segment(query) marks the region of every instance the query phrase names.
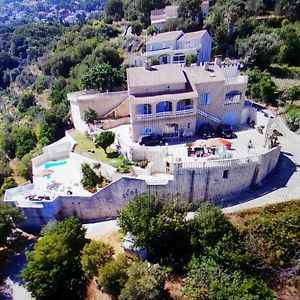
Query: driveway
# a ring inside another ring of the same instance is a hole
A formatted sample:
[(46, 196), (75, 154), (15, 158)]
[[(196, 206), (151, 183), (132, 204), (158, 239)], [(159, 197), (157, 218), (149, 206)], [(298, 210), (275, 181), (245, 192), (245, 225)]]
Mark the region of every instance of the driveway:
[(224, 207), (223, 210), (224, 213), (230, 213), (255, 207), (259, 207), (267, 205), (291, 200), (300, 199), (300, 136), (288, 129), (283, 118), (281, 117), (276, 117), (275, 128), (283, 134), (283, 136), (279, 138), (282, 148), (282, 153), (279, 159), (279, 161), (273, 173), (268, 176), (266, 180), (262, 182), (261, 186), (255, 189), (249, 190), (241, 194), (215, 201), (215, 203)]

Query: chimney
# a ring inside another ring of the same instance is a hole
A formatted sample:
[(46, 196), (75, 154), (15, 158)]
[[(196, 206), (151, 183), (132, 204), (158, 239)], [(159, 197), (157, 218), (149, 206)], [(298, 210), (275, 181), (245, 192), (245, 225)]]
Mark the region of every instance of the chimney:
[(219, 55), (217, 55), (216, 57), (215, 55), (214, 64), (220, 66), (222, 59), (223, 58)]
[(144, 68), (147, 70), (151, 70), (152, 65), (150, 60), (146, 59), (144, 62)]
[(204, 62), (203, 67), (204, 70), (207, 71), (209, 70), (209, 62)]

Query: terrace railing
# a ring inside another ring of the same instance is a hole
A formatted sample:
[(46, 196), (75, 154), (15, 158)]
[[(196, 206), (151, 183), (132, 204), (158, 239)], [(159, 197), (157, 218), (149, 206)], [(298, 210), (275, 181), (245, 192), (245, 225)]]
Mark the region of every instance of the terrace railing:
[(158, 112), (156, 113), (156, 117), (160, 118), (163, 117), (167, 117), (172, 116), (172, 111), (164, 111), (162, 112)]
[(149, 119), (153, 118), (153, 114), (152, 113), (150, 114), (139, 114), (135, 115), (135, 118), (139, 120), (148, 119)]
[(245, 165), (253, 163), (259, 163), (260, 161), (260, 155), (254, 155), (256, 156), (251, 156), (243, 158), (235, 159), (227, 159), (203, 161), (189, 161), (191, 162), (185, 161), (175, 161), (174, 163), (174, 167), (180, 169), (201, 169), (217, 167), (225, 167), (223, 168), (241, 165)]

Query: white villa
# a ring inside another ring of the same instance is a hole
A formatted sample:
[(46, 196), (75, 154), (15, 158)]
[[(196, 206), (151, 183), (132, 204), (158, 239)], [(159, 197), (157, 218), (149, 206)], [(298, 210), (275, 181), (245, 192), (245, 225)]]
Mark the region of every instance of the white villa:
[[(120, 174), (115, 167), (100, 161), (100, 171), (111, 183), (92, 194), (83, 189), (81, 182), (81, 163), (86, 162), (93, 166), (99, 162), (74, 151), (78, 142), (67, 132), (65, 138), (44, 148), (43, 154), (33, 159), (33, 183), (6, 190), (3, 200), (10, 205), (20, 207), (27, 216), (26, 227), (39, 227), (49, 221), (74, 215), (83, 221), (116, 216), (118, 211), (139, 193), (154, 193), (166, 199), (175, 196), (184, 203), (196, 201), (214, 200), (236, 195), (251, 186), (259, 184), (276, 167), (281, 147), (267, 142), (273, 130), (273, 119), (245, 104), (245, 95), (248, 77), (239, 73), (239, 65), (222, 65), (218, 59), (213, 63), (205, 63), (200, 66), (184, 67), (178, 64), (170, 64), (154, 66), (147, 64), (143, 67), (127, 68), (128, 90), (114, 93), (100, 93), (96, 91), (83, 91), (68, 94), (74, 126), (77, 132), (93, 135), (107, 129), (113, 130), (116, 134), (115, 147), (130, 160), (141, 160), (149, 162), (145, 168), (134, 166), (131, 174)], [(243, 125), (243, 130), (236, 132), (237, 137), (228, 143), (233, 146), (228, 148), (218, 141), (200, 140), (195, 135), (200, 124), (208, 122), (215, 126), (221, 123), (229, 123), (237, 129)], [(142, 134), (158, 133), (162, 135), (171, 143), (153, 147), (140, 146), (137, 141)], [(98, 113), (98, 120), (93, 124), (86, 124), (83, 120), (83, 113), (89, 106)], [(248, 117), (265, 127), (262, 133), (246, 125)], [(192, 139), (194, 146), (192, 155), (185, 144)], [(249, 139), (253, 140), (254, 150), (247, 147)], [(189, 140), (181, 141), (177, 137), (188, 137)]]
[[(177, 16), (177, 12), (178, 6), (174, 5), (169, 5), (171, 6), (166, 6), (165, 8), (159, 9), (155, 9), (151, 11), (150, 19), (151, 21), (151, 25), (155, 26), (158, 30), (161, 30), (167, 20), (178, 17)], [(209, 11), (209, 1), (202, 1), (201, 6), (203, 18), (207, 18)]]
[(130, 66), (142, 66), (145, 61), (149, 61), (153, 58), (159, 59), (160, 64), (184, 64), (186, 55), (191, 54), (197, 55), (197, 64), (210, 61), (211, 57), (212, 39), (207, 30), (196, 31), (198, 32), (184, 33), (182, 31), (174, 31), (162, 33), (152, 36), (146, 43), (146, 52), (140, 55), (133, 55), (128, 57), (128, 62)]

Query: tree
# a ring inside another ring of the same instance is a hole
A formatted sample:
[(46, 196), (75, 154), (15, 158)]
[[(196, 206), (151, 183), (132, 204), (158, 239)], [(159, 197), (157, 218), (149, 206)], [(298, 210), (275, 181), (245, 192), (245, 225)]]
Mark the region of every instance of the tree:
[(34, 154), (32, 150), (30, 153), (25, 154), (22, 158), (18, 163), (16, 168), (17, 174), (18, 175), (26, 179), (27, 180), (32, 180), (32, 163), (31, 159), (32, 159)]
[(30, 92), (25, 92), (22, 97), (21, 99), (18, 107), (19, 107), (20, 112), (24, 112), (32, 106), (35, 105), (35, 99), (34, 95)]
[(197, 61), (197, 55), (193, 53), (189, 54), (187, 54), (185, 58), (185, 65), (189, 67), (189, 65), (190, 67), (192, 63), (196, 63)]
[(20, 209), (12, 207), (6, 204), (1, 200), (0, 201), (0, 246), (4, 246), (7, 242), (7, 238), (11, 235), (13, 230), (15, 227), (20, 225), (24, 219), (24, 216)]
[(256, 66), (254, 69), (246, 71), (249, 76), (248, 91), (248, 92), (251, 97), (260, 99), (267, 103), (276, 103), (275, 98), (276, 86), (272, 80), (270, 73), (266, 71), (260, 71)]
[(99, 274), (98, 278), (99, 284), (103, 291), (111, 295), (115, 298), (120, 295), (122, 289), (126, 283), (128, 278), (127, 271), (130, 264), (129, 260), (127, 259), (125, 255), (119, 255), (116, 259), (108, 263), (104, 266), (99, 269)]
[(50, 75), (68, 77), (71, 67), (75, 66), (74, 65), (74, 62), (70, 53), (64, 52), (59, 52), (61, 53), (56, 53), (51, 56), (44, 66), (46, 75)]
[(36, 147), (37, 139), (37, 138), (33, 130), (32, 129), (23, 127), (24, 128), (19, 128), (17, 131), (16, 139), (17, 147), (16, 151), (16, 155), (18, 158), (22, 158), (24, 155), (28, 153)]
[(245, 274), (240, 271), (236, 271), (232, 272), (226, 269), (222, 269), (215, 261), (204, 256), (201, 260), (193, 260), (191, 263), (191, 268), (188, 274), (187, 281), (184, 291), (184, 293), (192, 299), (226, 299), (230, 300), (247, 299), (257, 299), (274, 300), (275, 296), (273, 291), (267, 287), (265, 283), (259, 279)]
[(40, 238), (37, 242), (33, 251), (27, 253), (27, 265), (21, 274), (25, 282), (25, 286), (35, 299), (62, 299), (82, 299), (85, 294), (85, 286), (86, 280), (83, 272), (81, 268), (81, 252), (85, 244), (85, 231), (77, 218), (73, 217), (57, 223), (56, 228), (50, 234)]
[(155, 26), (151, 25), (149, 25), (147, 29), (147, 36), (151, 36), (155, 34), (156, 32), (157, 34), (157, 30)]
[(97, 112), (93, 109), (89, 107), (84, 111), (83, 120), (87, 123), (93, 123), (97, 118)]
[(93, 276), (97, 276), (99, 268), (103, 266), (107, 263), (113, 260), (113, 256), (114, 252), (113, 248), (109, 245), (101, 241), (92, 240), (84, 246), (81, 260), (82, 268), (86, 276), (86, 277), (91, 279)]
[(279, 46), (279, 40), (277, 35), (272, 33), (273, 34), (261, 33), (256, 33), (245, 39), (238, 41), (238, 52), (244, 59), (247, 64), (251, 66), (256, 66), (262, 69), (269, 67), (274, 60), (278, 52)]
[(103, 64), (99, 64), (95, 66), (95, 67), (91, 69), (83, 76), (82, 80), (82, 84), (84, 88), (88, 88), (99, 89), (101, 92), (112, 91), (116, 90), (120, 87), (123, 82), (122, 78), (119, 71), (108, 64), (104, 63)]
[(91, 192), (95, 192), (96, 190), (97, 185), (101, 183), (103, 180), (102, 175), (101, 177), (97, 175), (93, 169), (87, 163), (83, 163), (81, 166), (82, 174), (82, 178), (81, 182), (84, 188)]
[(120, 21), (123, 17), (124, 15), (123, 8), (123, 4), (122, 0), (109, 0), (106, 5), (106, 12), (107, 16), (113, 16), (116, 21)]
[(137, 262), (131, 265), (127, 272), (128, 276), (127, 282), (121, 292), (119, 299), (122, 300), (158, 300), (169, 299), (168, 294), (164, 289), (165, 282), (167, 278), (167, 274), (166, 270), (157, 264), (151, 265), (149, 268), (147, 262)]
[(132, 21), (134, 22), (131, 22), (132, 33), (138, 36), (142, 33), (143, 26), (141, 22), (137, 21)]
[(104, 131), (97, 135), (95, 142), (95, 146), (97, 147), (101, 147), (105, 152), (106, 153), (108, 147), (114, 142), (115, 138), (115, 134), (111, 131)]
[(300, 66), (300, 59), (299, 55), (300, 51), (300, 37), (298, 33), (297, 32), (295, 27), (290, 25), (288, 25), (284, 27), (279, 31), (279, 35), (281, 39), (281, 45), (279, 53), (277, 58), (279, 63), (285, 64), (292, 65)]
[(202, 27), (202, 14), (201, 1), (195, 0), (180, 0), (178, 9), (177, 12), (179, 21), (180, 19), (180, 24), (181, 28), (185, 31), (193, 31), (200, 30)]
[(124, 233), (129, 232), (135, 237), (135, 242), (136, 246), (146, 249), (150, 260), (159, 261), (163, 261), (165, 265), (170, 265), (175, 268), (182, 266), (190, 259), (191, 253), (191, 249), (189, 231), (189, 222), (185, 222), (186, 209), (178, 205), (176, 200), (170, 201), (163, 200), (151, 195), (139, 195), (129, 202), (125, 208), (119, 211), (119, 216), (118, 223)]
[(4, 180), (4, 182), (1, 187), (1, 193), (4, 194), (7, 188), (8, 189), (18, 186), (17, 185), (17, 184), (14, 178), (10, 176), (11, 177), (6, 177)]

